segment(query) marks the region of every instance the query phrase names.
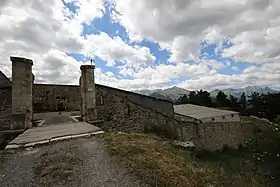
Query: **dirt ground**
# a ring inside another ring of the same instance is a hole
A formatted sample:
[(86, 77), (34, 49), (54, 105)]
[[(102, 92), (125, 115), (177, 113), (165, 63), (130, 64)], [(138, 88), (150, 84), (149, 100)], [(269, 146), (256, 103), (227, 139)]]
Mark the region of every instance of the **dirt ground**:
[(52, 186), (56, 187), (61, 186), (70, 186), (97, 187), (104, 186), (109, 187), (124, 186), (128, 187), (147, 186), (147, 185), (142, 184), (136, 179), (129, 175), (126, 168), (107, 154), (105, 150), (101, 139), (96, 137), (90, 137), (92, 138), (77, 139), (68, 141), (64, 141), (43, 146), (35, 148), (29, 148), (9, 153), (5, 152), (0, 152), (0, 183), (2, 187), (11, 186)]

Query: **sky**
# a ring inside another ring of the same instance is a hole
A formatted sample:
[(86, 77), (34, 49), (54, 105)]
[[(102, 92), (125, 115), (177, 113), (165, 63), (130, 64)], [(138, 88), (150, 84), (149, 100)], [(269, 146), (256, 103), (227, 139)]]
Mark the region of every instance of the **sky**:
[(231, 88), (239, 88), (247, 86), (267, 86), (280, 91), (280, 0), (165, 0), (58, 0), (0, 0), (0, 68), (9, 78), (11, 74), (11, 65), (10, 56), (19, 56), (32, 59), (34, 63), (33, 70), (36, 83), (69, 84), (78, 84), (81, 65), (90, 63), (90, 59), (94, 59), (95, 69), (95, 82), (101, 84), (127, 90), (151, 89), (166, 88), (176, 86), (191, 90), (201, 89), (208, 90)]

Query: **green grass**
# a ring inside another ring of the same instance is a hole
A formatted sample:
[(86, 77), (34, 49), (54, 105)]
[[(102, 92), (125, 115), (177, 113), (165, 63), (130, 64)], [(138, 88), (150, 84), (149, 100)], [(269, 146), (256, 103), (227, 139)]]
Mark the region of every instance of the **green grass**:
[[(275, 141), (279, 138), (277, 132), (273, 131), (266, 132), (262, 132), (270, 137), (265, 140), (258, 137), (254, 140), (248, 141), (248, 147), (237, 150), (228, 149), (220, 152), (212, 152), (202, 151), (190, 152), (173, 147), (169, 142), (156, 136), (131, 133), (107, 133), (105, 136), (106, 147), (110, 154), (120, 159), (120, 161), (126, 163), (131, 170), (131, 172), (145, 183), (154, 186), (182, 186), (197, 187), (201, 186), (236, 187), (254, 187), (277, 186), (280, 168), (279, 166), (280, 160), (276, 153), (277, 149), (274, 147), (276, 142), (269, 146), (267, 142)], [(259, 160), (260, 152), (270, 151), (271, 155), (266, 157), (262, 156)]]

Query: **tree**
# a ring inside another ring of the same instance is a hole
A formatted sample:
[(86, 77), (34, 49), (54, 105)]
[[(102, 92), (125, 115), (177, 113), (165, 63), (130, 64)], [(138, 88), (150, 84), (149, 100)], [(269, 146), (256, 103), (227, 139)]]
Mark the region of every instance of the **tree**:
[(212, 101), (209, 92), (200, 90), (201, 91), (192, 91), (189, 93), (189, 97), (186, 95), (184, 95), (178, 99), (177, 104), (188, 104), (186, 103), (192, 104), (204, 106), (212, 106)]
[(195, 91), (191, 91), (189, 94), (189, 103), (192, 104), (196, 104), (196, 92)]
[(262, 112), (263, 107), (262, 106), (262, 102), (263, 102), (259, 93), (257, 92), (253, 92), (249, 97), (248, 102), (247, 100), (248, 109), (249, 113), (253, 115), (257, 116), (266, 117), (262, 115), (263, 111)]
[(179, 104), (185, 104), (189, 103), (189, 100), (187, 95), (185, 93), (183, 96), (179, 97), (179, 98), (176, 103)]
[(244, 92), (243, 92), (239, 99), (239, 104), (241, 105), (242, 109), (246, 109), (247, 101), (246, 100), (246, 96)]
[(210, 96), (210, 93), (206, 91), (202, 91), (202, 90), (198, 92), (199, 102), (200, 100), (200, 105), (205, 106), (212, 106), (212, 100)]
[(228, 106), (228, 101), (227, 96), (224, 92), (220, 91), (219, 91), (216, 97), (216, 103), (218, 107), (224, 107)]
[[(258, 110), (260, 114), (257, 115), (260, 117), (264, 117), (270, 120), (270, 121), (277, 120), (277, 116), (280, 117), (280, 105), (277, 103), (280, 103), (280, 93), (276, 93), (270, 94), (270, 93), (266, 95), (261, 95), (260, 98), (260, 102)], [(263, 115), (265, 116), (262, 116)]]
[(235, 96), (230, 95), (229, 101), (229, 105), (233, 110), (238, 111), (239, 111), (239, 109), (238, 98), (234, 97)]

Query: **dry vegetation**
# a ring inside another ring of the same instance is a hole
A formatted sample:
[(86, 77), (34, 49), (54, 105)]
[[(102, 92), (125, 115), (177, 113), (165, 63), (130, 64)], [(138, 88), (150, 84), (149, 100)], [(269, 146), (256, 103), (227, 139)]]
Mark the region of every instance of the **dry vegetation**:
[(75, 166), (82, 162), (74, 153), (71, 153), (71, 150), (67, 151), (66, 151), (60, 150), (62, 151), (46, 152), (45, 154), (41, 155), (38, 161), (33, 168), (35, 180), (41, 185), (46, 186), (52, 186), (52, 184), (59, 183), (57, 182), (62, 183), (68, 180), (68, 178), (72, 176), (74, 171)]
[[(171, 146), (170, 142), (156, 136), (131, 133), (109, 133), (105, 135), (106, 146), (110, 154), (116, 156), (130, 168), (132, 173), (139, 177), (143, 182), (152, 186), (186, 186), (190, 187), (209, 186), (224, 186), (253, 187), (276, 186), (279, 181), (275, 180), (280, 176), (278, 172), (280, 167), (276, 162), (280, 163), (280, 160), (276, 153), (279, 147), (268, 146), (268, 142), (276, 141), (280, 145), (278, 132), (272, 130), (268, 132), (261, 131), (263, 135), (265, 134), (270, 137), (266, 139), (258, 137), (249, 142), (247, 147), (240, 150), (232, 150), (228, 149), (221, 152), (216, 152), (212, 153), (204, 151), (196, 152), (189, 152), (185, 150), (180, 150)], [(267, 156), (260, 156), (265, 154)]]

